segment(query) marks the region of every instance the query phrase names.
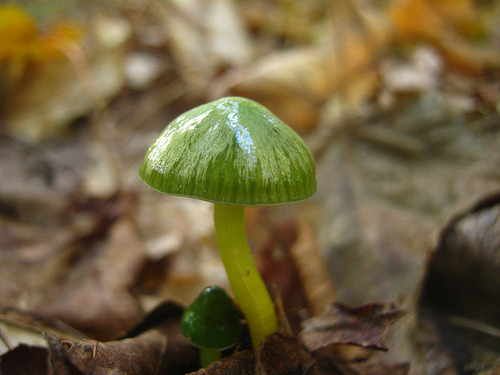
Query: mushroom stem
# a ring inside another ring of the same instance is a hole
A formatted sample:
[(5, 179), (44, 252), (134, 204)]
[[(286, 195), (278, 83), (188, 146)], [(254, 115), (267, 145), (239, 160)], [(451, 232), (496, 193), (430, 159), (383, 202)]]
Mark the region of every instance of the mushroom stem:
[(266, 336), (273, 333), (277, 330), (277, 319), (273, 303), (264, 283), (258, 272), (247, 242), (244, 213), (244, 206), (215, 203), (214, 208), (214, 220), (217, 244), (236, 302), (246, 318), (250, 332), (254, 349), (258, 348), (260, 341)]
[(219, 361), (221, 358), (221, 353), (219, 349), (200, 348), (200, 360), (201, 368), (204, 368), (208, 366), (214, 362)]

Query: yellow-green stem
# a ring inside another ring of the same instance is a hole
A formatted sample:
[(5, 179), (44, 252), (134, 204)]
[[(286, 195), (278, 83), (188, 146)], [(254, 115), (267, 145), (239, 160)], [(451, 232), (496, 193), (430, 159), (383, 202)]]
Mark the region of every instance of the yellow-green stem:
[(241, 206), (216, 203), (214, 209), (214, 220), (218, 247), (235, 299), (246, 319), (250, 330), (254, 350), (257, 350), (260, 341), (266, 336), (273, 333), (277, 330), (277, 320), (273, 303), (263, 281), (258, 272), (252, 255), (248, 246), (245, 228), (244, 208)]

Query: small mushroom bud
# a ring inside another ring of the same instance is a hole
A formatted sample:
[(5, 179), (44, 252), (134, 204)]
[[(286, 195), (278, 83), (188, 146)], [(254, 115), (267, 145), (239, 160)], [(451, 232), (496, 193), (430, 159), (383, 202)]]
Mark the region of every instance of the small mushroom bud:
[(234, 305), (232, 300), (222, 288), (218, 286), (211, 286), (204, 289), (192, 304), (186, 308), (181, 318), (181, 329), (185, 337), (194, 345), (200, 348), (200, 352), (202, 367), (205, 367), (214, 361), (220, 359), (220, 350), (226, 349), (232, 346), (239, 340), (242, 330), (242, 324), (239, 312)]

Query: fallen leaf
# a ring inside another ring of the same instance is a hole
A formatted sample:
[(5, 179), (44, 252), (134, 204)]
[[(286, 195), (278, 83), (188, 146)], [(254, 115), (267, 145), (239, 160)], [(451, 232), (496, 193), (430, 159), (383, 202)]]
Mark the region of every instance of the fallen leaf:
[[(37, 24), (21, 7), (5, 6), (0, 9), (0, 25), (3, 18), (7, 26), (16, 25), (12, 33), (6, 30), (0, 46), (0, 96), (3, 115), (3, 125), (9, 133), (18, 138), (34, 142), (56, 136), (78, 117), (86, 115), (100, 103), (105, 101), (117, 92), (124, 83), (123, 69), (125, 46), (130, 33), (125, 30), (122, 37), (113, 44), (109, 43), (109, 35), (115, 35), (117, 21), (110, 18), (106, 24), (105, 34), (108, 40), (103, 40), (98, 30), (103, 19), (97, 19), (87, 28), (64, 22), (57, 23), (46, 33), (40, 32)], [(92, 54), (92, 59), (86, 56)]]
[(500, 326), (500, 317), (498, 313), (498, 301), (496, 297), (500, 295), (500, 194), (493, 194), (479, 202), (476, 206), (452, 218), (447, 226), (442, 230), (437, 248), (432, 254), (429, 260), (423, 286), (422, 298), (421, 303), (425, 306), (447, 314), (462, 316), (496, 326)]
[(336, 367), (345, 375), (408, 375), (410, 368), (409, 364), (405, 363), (399, 364), (390, 364), (380, 360), (373, 357), (371, 357), (368, 359), (363, 361), (353, 362), (346, 363), (341, 361), (335, 363)]
[(0, 309), (0, 354), (9, 351), (2, 348), (4, 343), (7, 350), (22, 345), (33, 347), (47, 346), (44, 334), (55, 334), (61, 337), (72, 339), (85, 339), (85, 335), (64, 323), (55, 319), (46, 318), (35, 312), (27, 311), (22, 311), (14, 308), (4, 307)]
[(401, 0), (392, 2), (388, 9), (388, 20), (392, 24), (395, 38), (401, 43), (406, 43), (418, 40), (423, 40), (429, 42), (438, 47), (447, 59), (449, 64), (467, 70), (475, 72), (483, 72), (489, 69), (498, 69), (500, 65), (500, 54), (498, 49), (490, 48), (486, 45), (476, 44), (460, 34), (453, 24), (468, 24), (467, 28), (472, 29), (471, 25), (479, 25), (479, 19), (471, 17), (474, 13), (470, 2), (463, 0), (458, 2), (460, 6), (456, 7), (456, 2), (450, 2), (418, 0)]
[(309, 352), (305, 350), (296, 337), (285, 335), (281, 333), (275, 333), (266, 337), (259, 346), (257, 356), (256, 373), (266, 375), (307, 374), (315, 375), (322, 373), (316, 360)]
[(76, 341), (62, 340), (53, 336), (48, 337), (49, 346), (52, 366), (59, 371), (63, 368), (75, 368), (84, 374), (145, 374), (158, 374), (162, 359), (165, 354), (168, 338), (159, 331), (152, 330), (133, 339), (127, 339), (119, 341), (104, 343), (91, 340), (80, 342)]
[(375, 303), (368, 304), (357, 307), (350, 307), (340, 303), (333, 303), (323, 314), (310, 318), (303, 322), (303, 329), (299, 335), (300, 339), (309, 350), (313, 352), (331, 345), (342, 344), (347, 344), (386, 351), (387, 349), (384, 344), (387, 328), (403, 315), (403, 312), (391, 306)]
[(498, 297), (500, 292), (500, 193), (495, 193), (482, 199), (471, 208), (452, 217), (448, 224), (441, 231), (437, 247), (429, 258), (421, 292), (420, 307), (420, 325), (430, 332), (423, 340), (419, 339), (419, 345), (432, 346), (428, 352), (434, 355), (436, 364), (449, 364), (450, 360), (443, 353), (449, 352), (454, 366), (460, 371), (475, 367), (492, 368), (496, 365), (490, 354), (498, 356), (500, 346), (500, 322)]
[(230, 356), (224, 358), (220, 361), (216, 361), (207, 367), (191, 373), (188, 375), (255, 375), (255, 357), (253, 352), (248, 350), (244, 350), (240, 351), (237, 351)]
[[(316, 46), (298, 46), (286, 50), (274, 52), (243, 68), (233, 70), (214, 81), (209, 97), (219, 97), (225, 95), (238, 95), (254, 99), (265, 106), (299, 133), (304, 133), (313, 129), (318, 123), (320, 110), (326, 101), (338, 90), (348, 86), (353, 79), (364, 75), (373, 68), (373, 64), (382, 50), (388, 46), (390, 41), (388, 29), (384, 21), (367, 23), (365, 32), (354, 32), (343, 36), (338, 40)], [(369, 87), (375, 87), (372, 82)], [(364, 98), (365, 94), (358, 97)]]
[(161, 305), (146, 316), (145, 320), (124, 338), (119, 340), (108, 342), (102, 342), (91, 340), (64, 340), (54, 335), (49, 335), (47, 339), (49, 344), (50, 362), (56, 374), (110, 375), (115, 374), (131, 375), (138, 374), (146, 375), (177, 374), (181, 375), (193, 370), (198, 364), (198, 350), (189, 343), (181, 333), (179, 320), (183, 309), (177, 305), (170, 303), (166, 303)]
[(298, 230), (296, 242), (291, 246), (290, 251), (294, 261), (307, 302), (311, 315), (317, 315), (324, 311), (327, 306), (338, 298), (333, 282), (328, 270), (326, 262), (318, 247), (317, 235), (310, 220), (303, 219), (298, 222)]
[(48, 316), (55, 317), (79, 329), (92, 337), (104, 340), (113, 339), (127, 330), (142, 316), (142, 309), (137, 299), (131, 294), (130, 290), (139, 274), (144, 255), (143, 242), (139, 239), (138, 233), (125, 215), (110, 226), (107, 244), (96, 253), (82, 254), (77, 266), (67, 271), (66, 280), (52, 286), (52, 292), (39, 307), (39, 311)]
[(295, 244), (297, 233), (297, 229), (295, 223), (291, 222), (287, 222), (280, 225), (274, 226), (266, 233), (267, 239), (257, 248), (255, 253), (256, 261), (259, 267), (259, 271), (266, 285), (273, 286), (281, 298), (283, 305), (283, 309), (291, 323), (293, 327), (298, 327), (302, 319), (301, 314), (302, 310), (307, 308), (306, 297), (302, 285), (301, 285), (294, 260), (291, 254), (291, 247)]
[(247, 31), (244, 27), (241, 16), (232, 2), (225, 0), (219, 0), (208, 2), (197, 0), (174, 0), (164, 3), (156, 3), (156, 16), (160, 16), (164, 27), (171, 39), (173, 56), (179, 68), (179, 72), (192, 91), (202, 96), (209, 86), (211, 81), (220, 71), (232, 66), (237, 66), (247, 62), (251, 56), (252, 52)]
[(430, 317), (420, 314), (419, 321), (414, 331), (415, 332), (415, 336), (413, 340), (413, 344), (417, 350), (416, 353), (423, 356), (422, 360), (416, 361), (422, 369), (422, 372), (437, 374), (455, 375), (459, 374), (450, 352), (446, 347), (439, 335), (437, 328), (429, 318)]

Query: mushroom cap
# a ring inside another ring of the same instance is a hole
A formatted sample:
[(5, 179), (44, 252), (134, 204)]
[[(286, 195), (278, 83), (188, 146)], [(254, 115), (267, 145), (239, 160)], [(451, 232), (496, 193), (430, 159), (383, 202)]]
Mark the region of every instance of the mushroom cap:
[(218, 286), (211, 286), (204, 289), (191, 305), (186, 308), (181, 318), (181, 329), (185, 337), (194, 345), (201, 348), (212, 349), (223, 349), (228, 348), (235, 344), (240, 338), (242, 330), (242, 324), (238, 310), (235, 307), (232, 300), (222, 288)]
[(302, 200), (312, 195), (316, 191), (315, 168), (314, 159), (301, 137), (263, 106), (251, 100), (239, 97), (226, 97), (191, 109), (171, 122), (147, 152), (139, 173), (141, 177), (149, 186), (163, 193), (197, 198), (213, 202), (244, 205), (272, 205)]

